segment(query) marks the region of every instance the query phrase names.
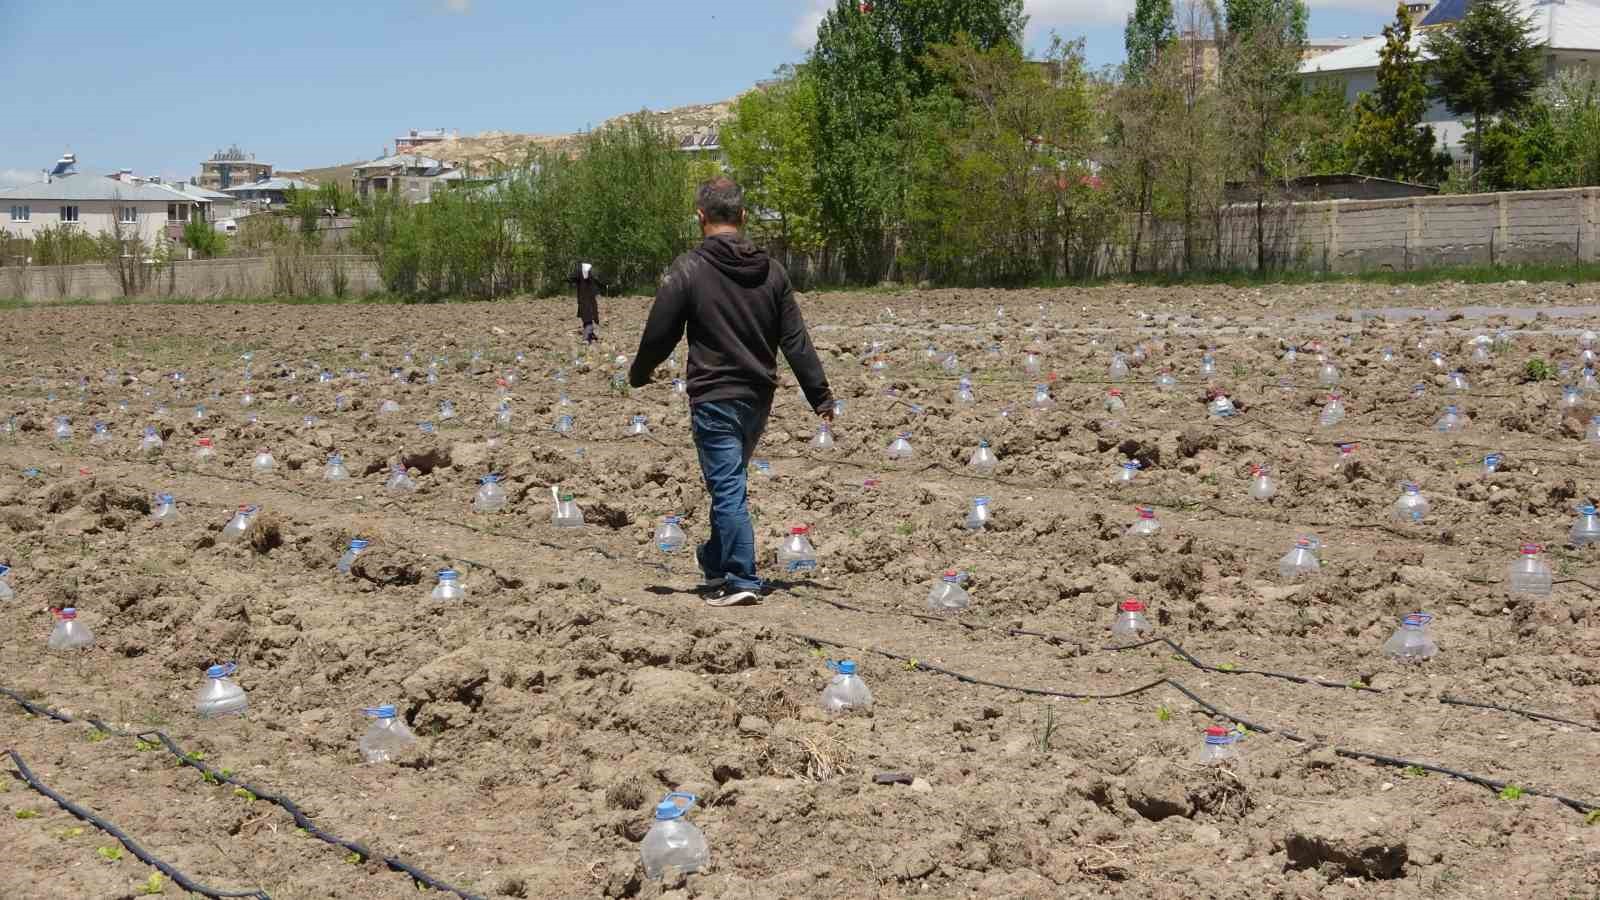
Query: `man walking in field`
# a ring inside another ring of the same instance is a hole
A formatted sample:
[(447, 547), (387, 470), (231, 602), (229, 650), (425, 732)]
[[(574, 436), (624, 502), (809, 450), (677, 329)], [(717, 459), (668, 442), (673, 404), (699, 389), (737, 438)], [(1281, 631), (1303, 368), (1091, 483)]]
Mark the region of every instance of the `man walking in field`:
[(630, 371), (630, 382), (634, 388), (644, 387), (687, 330), (689, 346), (687, 379), (693, 435), (711, 503), (711, 535), (696, 551), (710, 606), (731, 606), (757, 602), (765, 586), (756, 573), (755, 540), (747, 505), (747, 468), (767, 422), (777, 381), (777, 353), (780, 348), (814, 412), (831, 421), (834, 400), (784, 267), (740, 236), (745, 220), (742, 188), (725, 176), (702, 184), (697, 195), (697, 214), (704, 240), (698, 247), (676, 259), (661, 281)]

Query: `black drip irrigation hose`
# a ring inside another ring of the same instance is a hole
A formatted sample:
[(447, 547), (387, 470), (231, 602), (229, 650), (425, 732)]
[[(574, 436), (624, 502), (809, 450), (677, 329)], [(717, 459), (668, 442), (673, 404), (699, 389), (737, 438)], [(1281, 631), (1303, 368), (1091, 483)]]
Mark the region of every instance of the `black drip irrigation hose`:
[[(1162, 678), (1126, 691), (1104, 694), (1087, 694), (1013, 685), (979, 678), (874, 647), (860, 647), (797, 633), (788, 633), (789, 637), (812, 645), (864, 651), (905, 663), (909, 669), (940, 674), (967, 683), (1027, 695), (1087, 700), (1106, 700), (1138, 695), (1163, 686), (1170, 686), (1215, 717), (1236, 723), (1253, 732), (1278, 735), (1293, 742), (1310, 746), (1318, 745), (1313, 740), (1288, 730), (1260, 724), (1229, 712), (1211, 703), (1174, 679)], [(1328, 745), (1336, 755), (1354, 760), (1364, 760), (1395, 768), (1415, 768), (1448, 776), (1499, 792), (1507, 789), (1512, 784), (1424, 762)], [(1582, 814), (1589, 814), (1600, 808), (1596, 803), (1568, 797), (1552, 792), (1518, 786), (1520, 794), (1553, 799)]]
[[(1184, 661), (1199, 670), (1230, 675), (1253, 675), (1284, 680), (1298, 684), (1379, 693), (1385, 691), (1357, 682), (1341, 683), (1285, 673), (1243, 668), (1214, 666), (1203, 662), (1173, 640), (1159, 636), (1131, 644), (1101, 646), (1095, 649), (1106, 652), (1119, 652), (1138, 649), (1155, 644), (1164, 644)], [(996, 628), (938, 616), (914, 613), (903, 613), (913, 619), (963, 627), (973, 631), (994, 631), (1009, 637), (1024, 636), (1038, 638), (1056, 646), (1077, 646), (1082, 648), (1083, 644), (1059, 635), (1017, 628)], [(813, 592), (808, 592), (810, 599), (844, 610), (867, 614), (894, 614), (887, 611), (876, 611), (819, 596)]]
[(72, 815), (117, 839), (127, 850), (144, 863), (154, 868), (184, 890), (215, 900), (226, 898), (256, 898), (260, 900), (272, 900), (263, 889), (244, 891), (224, 891), (199, 883), (168, 863), (154, 856), (118, 827), (68, 799), (39, 780), (15, 750), (8, 750), (4, 753), (9, 757), (23, 781), (33, 790), (51, 800)]
[(1449, 695), (1441, 695), (1438, 701), (1442, 704), (1483, 709), (1508, 713), (1537, 720), (1554, 722), (1579, 728), (1594, 732), (1600, 732), (1600, 725), (1591, 724), (1545, 714), (1502, 705), (1453, 697)]
[[(361, 844), (324, 831), (292, 800), (257, 787), (211, 767), (187, 753), (162, 731), (132, 733), (116, 729), (94, 718), (84, 717), (83, 721), (106, 734), (158, 743), (182, 765), (197, 769), (210, 781), (228, 784), (247, 791), (256, 798), (280, 807), (292, 817), (296, 826), (317, 839), (355, 854), (363, 861), (378, 859), (391, 870), (407, 875), (415, 884), (456, 896), (462, 900), (484, 900), (479, 896), (455, 887), (431, 876), (397, 857), (381, 856)], [(198, 893), (206, 892), (181, 884), (181, 875), (150, 858), (118, 832), (82, 813), (56, 794), (46, 794), (74, 814), (118, 837), (133, 853), (169, 875), (175, 882)], [(74, 725), (78, 720), (54, 709), (33, 702), (12, 689), (0, 687), (0, 694), (10, 698), (30, 713)], [(206, 894), (211, 897), (259, 897), (270, 900), (265, 894), (258, 891), (252, 893)], [(13, 751), (12, 757), (20, 767), (21, 761)]]

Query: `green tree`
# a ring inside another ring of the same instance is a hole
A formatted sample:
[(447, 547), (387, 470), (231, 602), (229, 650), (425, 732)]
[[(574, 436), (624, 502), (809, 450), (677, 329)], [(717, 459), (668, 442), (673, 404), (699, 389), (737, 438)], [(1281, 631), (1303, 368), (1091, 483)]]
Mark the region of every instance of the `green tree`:
[(1426, 68), (1412, 44), (1413, 32), (1410, 14), (1403, 3), (1397, 7), (1395, 20), (1384, 28), (1385, 45), (1380, 54), (1375, 90), (1362, 94), (1356, 105), (1356, 124), (1349, 151), (1355, 168), (1361, 174), (1424, 184), (1439, 184), (1447, 176), (1450, 157), (1439, 149), (1432, 126), (1422, 124), (1429, 97)]
[(825, 238), (842, 255), (847, 276), (876, 281), (888, 272), (906, 203), (910, 160), (916, 154), (899, 139), (908, 135), (906, 119), (915, 101), (932, 93), (943, 77), (929, 70), (923, 61), (930, 47), (950, 43), (961, 33), (978, 49), (1018, 43), (1025, 20), (1022, 0), (876, 0), (872, 3), (838, 0), (823, 18), (807, 65), (816, 79), (818, 118), (817, 167), (820, 211)]
[(1136, 0), (1135, 10), (1128, 18), (1124, 35), (1126, 56), (1125, 79), (1136, 84), (1141, 81), (1159, 56), (1176, 42), (1177, 38), (1173, 0)]
[(1581, 70), (1568, 70), (1544, 85), (1524, 107), (1495, 121), (1482, 134), (1478, 188), (1490, 191), (1564, 188), (1600, 184), (1600, 80)]
[(954, 44), (934, 47), (925, 59), (930, 70), (951, 86), (919, 103), (923, 126), (907, 144), (921, 148), (914, 161), (906, 258), (923, 278), (944, 282), (1015, 284), (1060, 272), (1067, 248), (1068, 225), (1084, 205), (1079, 193), (1087, 189), (1088, 159), (1095, 148), (1092, 101), (1080, 43), (1055, 41), (1040, 65), (1028, 60), (1015, 45), (1005, 44), (983, 50), (962, 37)]
[(1471, 116), (1473, 133), (1467, 142), (1472, 155), (1473, 182), (1475, 186), (1485, 132), (1495, 118), (1524, 108), (1540, 81), (1540, 52), (1535, 40), (1535, 27), (1531, 18), (1522, 14), (1514, 0), (1474, 0), (1464, 17), (1452, 26), (1428, 33), (1425, 44), (1432, 61), (1428, 68), (1433, 85), (1433, 94), (1458, 116)]
[(226, 252), (226, 236), (216, 230), (213, 224), (198, 218), (192, 218), (184, 227), (182, 234), (182, 241), (185, 246), (193, 250), (200, 259), (212, 259)]
[(1227, 27), (1221, 58), (1221, 87), (1236, 134), (1235, 150), (1238, 168), (1249, 185), (1255, 201), (1254, 228), (1258, 271), (1268, 267), (1265, 221), (1267, 194), (1272, 185), (1274, 159), (1279, 157), (1289, 115), (1301, 88), (1297, 72), (1304, 53), (1308, 12), (1302, 0), (1226, 0), (1225, 20)]
[(818, 108), (816, 84), (805, 68), (783, 70), (777, 82), (745, 94), (736, 102), (731, 119), (721, 128), (720, 137), (732, 175), (743, 187), (752, 215), (749, 231), (758, 239), (774, 242), (788, 264), (793, 252), (811, 253), (821, 248), (821, 219), (817, 181)]

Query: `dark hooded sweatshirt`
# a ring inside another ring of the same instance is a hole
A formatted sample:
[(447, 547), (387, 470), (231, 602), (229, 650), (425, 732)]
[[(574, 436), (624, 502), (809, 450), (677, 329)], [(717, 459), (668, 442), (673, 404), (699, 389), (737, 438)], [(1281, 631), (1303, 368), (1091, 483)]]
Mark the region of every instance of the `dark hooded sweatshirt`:
[(777, 352), (780, 348), (812, 408), (819, 412), (832, 405), (833, 397), (784, 268), (765, 253), (734, 234), (707, 237), (700, 246), (676, 259), (658, 288), (629, 376), (634, 388), (648, 384), (655, 369), (670, 355), (687, 328), (689, 346), (687, 388), (691, 403), (736, 399), (769, 403), (778, 384)]
[(567, 280), (576, 287), (578, 316), (584, 324), (599, 323), (599, 308), (597, 299), (600, 292), (606, 288), (605, 283), (599, 280), (597, 273), (592, 267), (588, 278), (583, 277), (581, 264)]

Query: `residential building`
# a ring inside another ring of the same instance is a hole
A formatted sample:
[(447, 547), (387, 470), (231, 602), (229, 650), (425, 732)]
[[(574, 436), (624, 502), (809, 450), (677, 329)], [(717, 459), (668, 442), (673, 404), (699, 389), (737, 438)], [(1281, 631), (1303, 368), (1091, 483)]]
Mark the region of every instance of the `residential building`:
[(252, 183), (238, 185), (223, 190), (222, 193), (232, 198), (244, 209), (268, 209), (285, 206), (290, 191), (313, 191), (319, 188), (317, 184), (305, 180), (281, 177), (271, 177)]
[(459, 138), (459, 131), (447, 131), (442, 128), (437, 129), (411, 129), (408, 135), (397, 137), (394, 141), (394, 155), (409, 154), (416, 154), (427, 151), (432, 145), (448, 140)]
[(234, 186), (253, 183), (269, 178), (273, 175), (273, 168), (270, 164), (256, 161), (254, 155), (246, 153), (235, 145), (226, 150), (218, 150), (212, 158), (202, 163), (200, 177), (194, 182), (200, 187), (215, 191), (222, 191)]
[(209, 220), (210, 199), (188, 195), (169, 186), (112, 176), (77, 174), (75, 159), (68, 153), (42, 181), (0, 191), (0, 228), (15, 237), (31, 238), (44, 229), (56, 227), (77, 228), (92, 236), (118, 235), (127, 240), (139, 239), (148, 244), (180, 239), (183, 227), (192, 219)]
[[(1184, 54), (1185, 70), (1191, 73), (1197, 66), (1207, 82), (1215, 83), (1220, 66), (1221, 54), (1220, 46), (1214, 36), (1197, 36), (1195, 32), (1184, 32), (1178, 39), (1178, 49)], [(1365, 39), (1345, 35), (1334, 37), (1309, 37), (1302, 52), (1302, 60), (1314, 59), (1335, 51), (1361, 43)]]
[(456, 167), (447, 165), (433, 158), (417, 154), (397, 154), (354, 167), (352, 186), (358, 197), (365, 199), (381, 194), (391, 194), (413, 203), (427, 201), (435, 186), (444, 183), (435, 180), (453, 171)]
[[(1600, 0), (1515, 0), (1515, 6), (1535, 23), (1534, 41), (1543, 48), (1543, 67), (1547, 78), (1572, 67), (1589, 66), (1600, 74)], [(1375, 37), (1303, 62), (1300, 75), (1307, 83), (1342, 84), (1350, 101), (1376, 88), (1376, 74), (1385, 38)], [(1425, 112), (1424, 123), (1432, 125), (1443, 146), (1459, 158), (1465, 154), (1462, 143), (1469, 127), (1437, 101)], [(1429, 8), (1414, 30), (1412, 47), (1422, 53), (1426, 33), (1461, 20), (1473, 0), (1442, 0)], [(1418, 2), (1418, 9), (1429, 6)]]

